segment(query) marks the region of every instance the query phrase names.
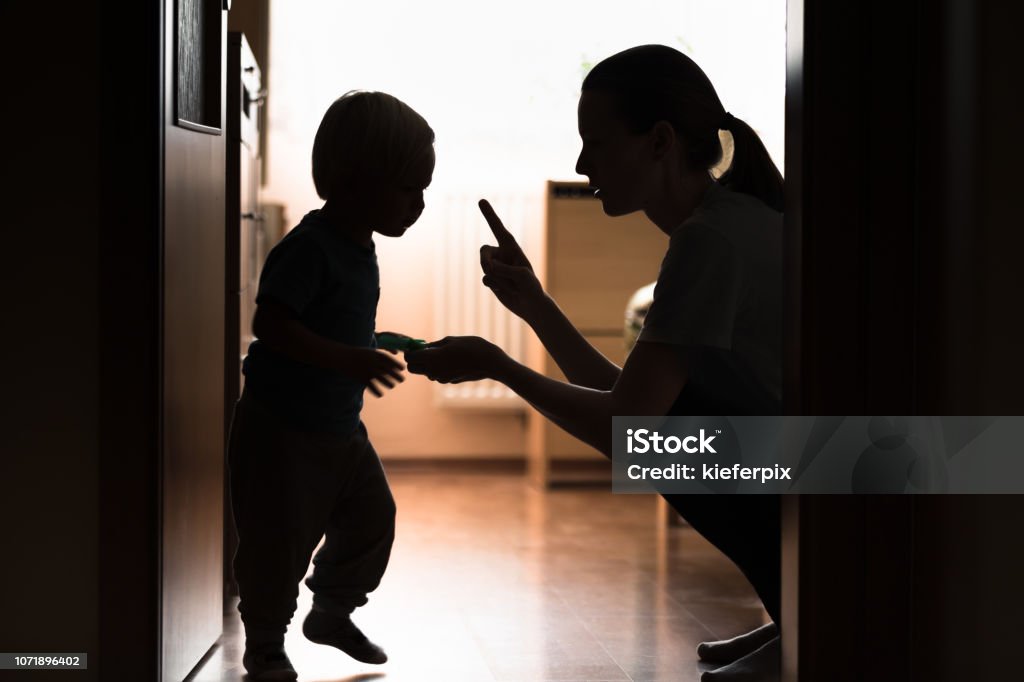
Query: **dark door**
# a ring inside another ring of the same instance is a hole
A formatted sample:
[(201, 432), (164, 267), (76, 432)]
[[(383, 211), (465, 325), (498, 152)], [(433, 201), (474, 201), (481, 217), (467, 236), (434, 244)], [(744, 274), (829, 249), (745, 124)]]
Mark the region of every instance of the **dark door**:
[[(1020, 114), (1014, 98), (1019, 78), (1008, 57), (1022, 19), (1019, 4), (950, 0), (938, 3), (832, 3), (821, 0), (789, 0), (786, 133), (787, 413), (810, 415), (1015, 415), (1024, 412), (1024, 318), (1019, 313), (1024, 281), (1019, 255), (1024, 249), (1018, 206), (1022, 137), (1011, 133)], [(1019, 541), (1024, 495), (835, 496), (807, 495), (785, 498), (783, 553), (783, 679), (789, 681), (1014, 679), (1019, 676), (1020, 611), (1024, 606), (1024, 545)]]
[(225, 191), (224, 168), (225, 161), (224, 108), (226, 41), (226, 21), (220, 0), (165, 0), (166, 52), (164, 203), (162, 353), (163, 368), (162, 409), (163, 472), (162, 529), (161, 668), (163, 680), (182, 680), (221, 635), (223, 612), (223, 505), (225, 257), (224, 232)]

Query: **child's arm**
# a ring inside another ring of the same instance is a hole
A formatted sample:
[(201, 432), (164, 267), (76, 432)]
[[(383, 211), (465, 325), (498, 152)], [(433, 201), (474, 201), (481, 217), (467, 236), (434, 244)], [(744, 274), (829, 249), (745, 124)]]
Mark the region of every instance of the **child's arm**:
[(253, 334), (270, 348), (296, 361), (328, 369), (338, 370), (351, 378), (363, 383), (379, 398), (382, 394), (381, 389), (376, 386), (375, 381), (388, 389), (394, 387), (395, 383), (405, 381), (401, 372), (403, 365), (386, 353), (367, 348), (354, 347), (328, 339), (311, 331), (297, 319), (289, 308), (271, 300), (265, 300), (257, 305), (253, 323)]

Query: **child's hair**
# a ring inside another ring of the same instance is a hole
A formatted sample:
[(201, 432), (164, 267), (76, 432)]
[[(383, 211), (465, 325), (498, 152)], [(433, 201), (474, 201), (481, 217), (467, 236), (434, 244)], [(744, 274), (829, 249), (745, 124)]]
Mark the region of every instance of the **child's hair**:
[(324, 115), (315, 137), (312, 154), (312, 175), (318, 195), (325, 201), (344, 188), (366, 181), (399, 180), (407, 168), (433, 150), (434, 133), (423, 117), (397, 98), (382, 92), (351, 90), (335, 100)]
[(583, 81), (582, 89), (606, 91), (612, 94), (627, 125), (633, 133), (646, 133), (659, 121), (667, 121), (683, 139), (685, 160), (691, 168), (711, 169), (722, 160), (722, 148), (718, 131), (723, 128), (732, 134), (734, 151), (730, 166), (719, 179), (720, 184), (758, 198), (777, 211), (783, 211), (783, 179), (757, 134), (744, 122), (727, 114), (710, 80), (695, 62), (675, 49), (660, 45), (644, 45), (625, 50), (609, 57), (594, 66)]

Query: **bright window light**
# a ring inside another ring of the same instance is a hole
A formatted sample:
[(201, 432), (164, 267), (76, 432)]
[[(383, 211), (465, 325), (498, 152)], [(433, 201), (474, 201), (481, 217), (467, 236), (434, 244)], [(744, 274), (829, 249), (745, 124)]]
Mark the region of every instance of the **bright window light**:
[(336, 97), (353, 88), (380, 90), (395, 95), (423, 114), (438, 135), (434, 188), (465, 192), (488, 188), (536, 189), (547, 179), (576, 179), (574, 168), (580, 145), (576, 129), (576, 105), (583, 76), (590, 66), (610, 54), (638, 44), (663, 43), (688, 54), (708, 73), (727, 109), (757, 129), (778, 166), (782, 168), (785, 68), (785, 2), (757, 0), (641, 0), (628, 3), (569, 0), (521, 0), (498, 3), (465, 0), (361, 2), (326, 0), (291, 0), (272, 3), (270, 93), (270, 181), (267, 197), (308, 197), (307, 207), (318, 204), (309, 175), (309, 155), (315, 131), (323, 112)]

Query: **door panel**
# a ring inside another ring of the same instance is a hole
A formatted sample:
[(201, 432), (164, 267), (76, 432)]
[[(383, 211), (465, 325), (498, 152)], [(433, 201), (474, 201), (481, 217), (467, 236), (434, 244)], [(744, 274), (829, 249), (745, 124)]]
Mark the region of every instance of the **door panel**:
[[(225, 255), (223, 223), (225, 204), (223, 110), (226, 22), (219, 4), (204, 0), (178, 1), (179, 13), (200, 4), (190, 15), (203, 17), (198, 26), (177, 21), (174, 1), (165, 1), (166, 22), (165, 191), (163, 250), (163, 395), (162, 612), (161, 679), (182, 680), (220, 637), (223, 617), (223, 506)], [(183, 92), (203, 92), (202, 106), (187, 108), (175, 100)], [(191, 74), (204, 82), (181, 87), (178, 80)], [(202, 40), (201, 50), (181, 46), (182, 40)], [(179, 69), (183, 54), (201, 61)], [(191, 119), (202, 116), (201, 120), (184, 120), (181, 114), (191, 112)]]

